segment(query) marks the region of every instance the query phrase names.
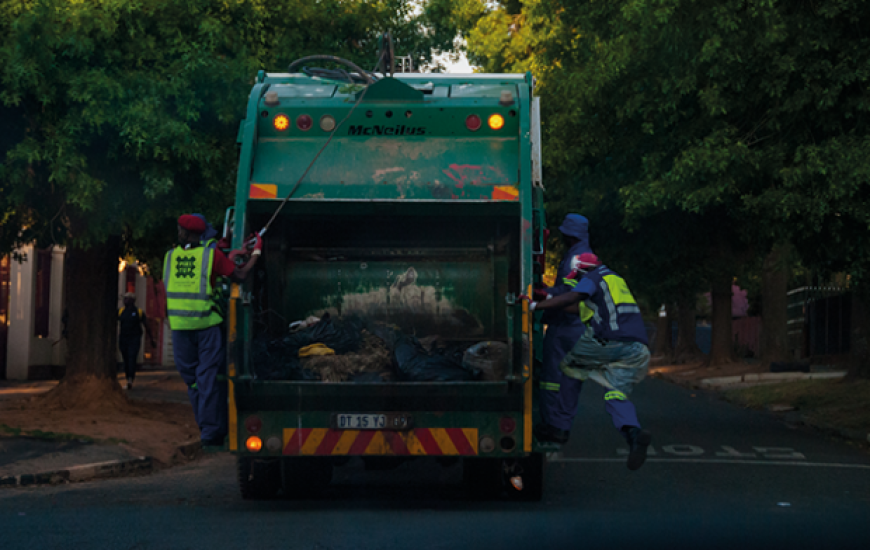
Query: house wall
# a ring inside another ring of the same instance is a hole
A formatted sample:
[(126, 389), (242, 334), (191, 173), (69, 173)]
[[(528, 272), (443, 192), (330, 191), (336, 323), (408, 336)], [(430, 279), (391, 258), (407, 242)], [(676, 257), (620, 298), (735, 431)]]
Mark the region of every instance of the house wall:
[[(62, 336), (64, 305), (64, 266), (65, 248), (53, 247), (51, 253), (51, 273), (50, 277), (48, 334), (44, 337), (35, 336), (37, 276), (37, 252), (33, 246), (24, 246), (18, 252), (25, 258), (22, 262), (10, 261), (9, 309), (8, 314), (6, 378), (21, 380), (59, 376), (63, 371), (56, 368), (65, 365), (67, 342)], [(160, 320), (163, 326), (161, 333), (155, 333), (155, 337), (162, 337), (159, 343), (161, 353), (160, 364), (166, 367), (174, 367), (170, 329), (164, 318)], [(136, 288), (137, 306), (145, 311), (147, 307), (148, 289), (154, 282), (136, 273)], [(126, 276), (122, 269), (118, 281), (118, 309), (124, 308), (122, 295), (126, 292)], [(164, 308), (160, 307), (148, 314), (156, 320)], [(145, 347), (143, 340), (138, 360), (143, 363)], [(116, 361), (121, 362), (120, 352), (116, 349)], [(163, 298), (161, 293), (158, 301), (162, 302)]]

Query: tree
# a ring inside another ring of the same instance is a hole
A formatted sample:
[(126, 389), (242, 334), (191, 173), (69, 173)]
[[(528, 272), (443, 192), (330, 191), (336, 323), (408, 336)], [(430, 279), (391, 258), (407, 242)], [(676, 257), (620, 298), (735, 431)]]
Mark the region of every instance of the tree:
[(232, 200), (237, 157), (235, 137), (256, 69), (282, 70), (292, 60), (309, 53), (334, 53), (374, 66), (378, 35), (393, 30), (398, 46), (426, 61), (430, 52), (426, 45), (445, 47), (445, 38), (429, 39), (420, 21), (409, 16), (409, 1), (349, 2), (327, 0), (313, 4), (298, 0), (273, 5), (254, 0), (224, 2), (167, 0), (70, 2), (63, 0), (0, 0), (0, 94), (5, 134), (0, 142), (0, 254), (27, 243), (68, 245), (69, 352), (66, 377), (49, 398), (64, 407), (104, 401), (123, 403), (115, 378), (114, 345), (118, 257), (129, 251), (158, 265), (163, 251), (174, 241), (176, 216), (187, 211), (199, 211), (215, 219)]
[[(526, 51), (526, 66), (540, 68), (541, 92), (559, 113), (547, 119), (546, 163), (552, 173), (571, 175), (555, 181), (571, 181), (606, 162), (617, 165), (610, 182), (622, 193), (625, 227), (637, 227), (656, 214), (680, 211), (695, 214), (717, 229), (704, 256), (695, 257), (705, 266), (714, 300), (714, 341), (710, 364), (730, 361), (730, 287), (734, 276), (749, 257), (766, 256), (776, 243), (792, 242), (806, 264), (826, 269), (841, 266), (860, 279), (870, 265), (860, 244), (868, 232), (867, 186), (870, 173), (867, 157), (870, 62), (870, 39), (863, 31), (870, 22), (870, 6), (856, 0), (834, 0), (806, 3), (765, 0), (729, 0), (722, 2), (625, 0), (612, 2), (569, 2), (561, 0), (531, 0), (521, 4), (505, 2), (479, 20), (478, 31), (499, 20), (533, 27), (537, 42), (519, 39), (500, 45), (510, 33), (477, 33), (467, 33), (470, 49), (483, 53), (496, 64), (509, 62), (516, 51)], [(704, 229), (695, 224), (688, 231)]]

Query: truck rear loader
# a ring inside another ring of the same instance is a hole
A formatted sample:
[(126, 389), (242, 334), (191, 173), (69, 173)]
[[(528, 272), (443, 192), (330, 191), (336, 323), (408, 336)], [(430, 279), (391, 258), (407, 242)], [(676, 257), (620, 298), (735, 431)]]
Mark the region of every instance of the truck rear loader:
[[(231, 287), (227, 313), (229, 428), (228, 449), (237, 455), (240, 490), (245, 498), (269, 498), (282, 489), (287, 495), (314, 493), (330, 482), (334, 468), (357, 456), (374, 466), (433, 456), (448, 462), (461, 460), (466, 484), (476, 496), (494, 496), (505, 491), (519, 499), (540, 500), (543, 486), (544, 456), (532, 438), (534, 354), (542, 339), (541, 328), (529, 314), (527, 302), (517, 299), (541, 279), (544, 238), (538, 109), (531, 74), (418, 74), (374, 75), (363, 85), (300, 74), (259, 72), (237, 137), (241, 146), (236, 195), (231, 220), (234, 248), (242, 248), (244, 236), (267, 225), (258, 275)], [(419, 339), (433, 336), (456, 346), (498, 341), (508, 347), (505, 367), (496, 378), (454, 381), (368, 381), (276, 380), (259, 377), (254, 345), (259, 332), (286, 333), (290, 322), (326, 315), (335, 320), (359, 318)]]

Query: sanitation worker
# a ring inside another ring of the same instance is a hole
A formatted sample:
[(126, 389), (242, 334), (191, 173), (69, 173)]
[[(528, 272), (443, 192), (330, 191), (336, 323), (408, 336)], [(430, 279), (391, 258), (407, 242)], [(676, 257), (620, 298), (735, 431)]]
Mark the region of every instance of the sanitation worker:
[(647, 373), (650, 357), (646, 332), (639, 308), (623, 278), (598, 261), (597, 255), (585, 253), (578, 258), (579, 281), (569, 292), (530, 305), (530, 310), (558, 311), (576, 307), (583, 301), (592, 312), (591, 324), (561, 361), (560, 370), (569, 378), (580, 381), (591, 379), (605, 387), (605, 408), (612, 418), (615, 426), (627, 440), (629, 447), (627, 466), (631, 470), (636, 470), (644, 464), (651, 439), (649, 432), (641, 429), (635, 407), (628, 397), (634, 386), (642, 380)]
[[(584, 310), (571, 312), (561, 308), (546, 311), (542, 318), (547, 327), (543, 345), (543, 365), (540, 384), (540, 410), (542, 422), (534, 427), (534, 436), (542, 442), (566, 443), (569, 437), (571, 424), (577, 409), (582, 381), (565, 375), (559, 367), (564, 356), (585, 331), (584, 317), (589, 314)], [(535, 290), (535, 297), (540, 300), (569, 293), (578, 280), (569, 278), (570, 273), (575, 272), (581, 254), (590, 252), (588, 229), (588, 220), (582, 215), (569, 213), (559, 228), (566, 251), (559, 265), (554, 287)]]
[(137, 358), (140, 349), (143, 325), (153, 347), (157, 346), (143, 311), (136, 307), (136, 297), (134, 293), (128, 292), (123, 295), (124, 308), (118, 310), (118, 320), (120, 325), (118, 343), (124, 365), (127, 390), (132, 390), (137, 368)]
[(255, 264), (262, 249), (262, 243), (258, 235), (249, 261), (242, 267), (238, 267), (221, 251), (203, 245), (202, 237), (209, 227), (202, 217), (186, 214), (178, 218), (178, 246), (166, 254), (164, 265), (164, 279), (166, 287), (168, 321), (172, 330), (173, 353), (178, 370), (188, 387), (188, 394), (200, 431), (203, 446), (221, 446), (227, 433), (227, 402), (225, 384), (218, 383), (218, 374), (223, 371), (225, 357), (222, 326), (223, 318), (214, 300), (214, 292), (217, 276), (225, 276), (236, 282), (243, 282)]

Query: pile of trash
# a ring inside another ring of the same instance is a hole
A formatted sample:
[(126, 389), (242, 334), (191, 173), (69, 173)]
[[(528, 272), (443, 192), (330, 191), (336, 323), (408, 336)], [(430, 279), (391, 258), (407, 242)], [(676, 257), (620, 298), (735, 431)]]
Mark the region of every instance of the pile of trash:
[(256, 377), (267, 380), (343, 382), (432, 381), (459, 381), (503, 379), (506, 373), (507, 357), (507, 346), (499, 342), (482, 342), (473, 346), (444, 343), (436, 338), (426, 338), (425, 343), (412, 336), (404, 334), (395, 327), (365, 321), (357, 317), (336, 320), (325, 314), (321, 319), (309, 318), (291, 325), (291, 333), (277, 339), (260, 334), (253, 339), (252, 362)]

